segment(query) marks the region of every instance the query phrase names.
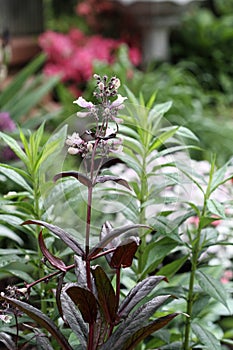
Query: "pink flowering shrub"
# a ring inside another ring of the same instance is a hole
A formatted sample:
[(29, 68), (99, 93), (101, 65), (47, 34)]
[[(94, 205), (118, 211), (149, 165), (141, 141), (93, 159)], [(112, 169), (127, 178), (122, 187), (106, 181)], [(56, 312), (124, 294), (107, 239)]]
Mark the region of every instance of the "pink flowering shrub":
[[(51, 31), (47, 31), (40, 36), (39, 41), (40, 46), (47, 55), (47, 61), (44, 68), (44, 73), (49, 76), (60, 75), (63, 82), (69, 82), (69, 85), (72, 89), (78, 85), (84, 83), (92, 77), (93, 73), (93, 64), (96, 60), (111, 64), (115, 61), (117, 50), (122, 43), (122, 41), (109, 38), (105, 38), (99, 35), (87, 36), (78, 29), (71, 29), (68, 34), (64, 34)], [(141, 56), (139, 49), (133, 47), (129, 49), (129, 58), (134, 65), (140, 64)]]

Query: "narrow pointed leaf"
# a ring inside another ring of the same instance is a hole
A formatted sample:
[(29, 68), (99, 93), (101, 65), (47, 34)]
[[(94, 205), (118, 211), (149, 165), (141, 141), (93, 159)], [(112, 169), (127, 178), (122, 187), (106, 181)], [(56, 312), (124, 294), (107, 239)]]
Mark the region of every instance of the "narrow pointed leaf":
[(147, 337), (158, 330), (159, 330), (164, 327), (179, 314), (178, 313), (174, 313), (159, 318), (152, 322), (147, 325), (148, 326), (143, 327), (139, 330), (130, 336), (130, 337), (124, 344), (120, 345), (120, 349), (125, 350), (134, 350), (139, 343)]
[(110, 280), (104, 271), (100, 266), (97, 266), (91, 270), (94, 278), (97, 291), (98, 295), (98, 301), (100, 305), (102, 311), (105, 318), (108, 323), (112, 323), (115, 320), (117, 308), (116, 302), (116, 298), (114, 290)]
[(121, 178), (119, 178), (115, 176), (110, 176), (110, 175), (108, 176), (98, 176), (95, 182), (95, 184), (98, 183), (103, 183), (108, 181), (112, 181), (118, 183), (123, 186), (129, 189), (130, 191), (131, 189), (131, 188), (127, 181)]
[(77, 286), (72, 286), (70, 287), (69, 287), (65, 290), (71, 299), (79, 309), (82, 315), (84, 321), (90, 324), (92, 324), (96, 321), (97, 313), (97, 302), (93, 293), (87, 289)]
[[(108, 350), (109, 348), (114, 349), (121, 349), (121, 345), (128, 341), (133, 334), (137, 332), (143, 327), (149, 324), (148, 323), (149, 318), (152, 317), (159, 307), (170, 298), (169, 294), (168, 296), (159, 296), (154, 298), (140, 307), (128, 317), (119, 324), (119, 326), (109, 339), (100, 350)], [(112, 347), (114, 343), (114, 347)]]
[(80, 245), (76, 242), (75, 238), (70, 234), (62, 229), (56, 226), (43, 221), (37, 220), (28, 220), (24, 222), (23, 221), (22, 225), (27, 225), (34, 224), (39, 225), (45, 227), (56, 235), (68, 246), (77, 254), (81, 256), (85, 255), (84, 254), (84, 252)]
[[(9, 165), (5, 164), (0, 164), (0, 172), (2, 173), (10, 179), (30, 193), (33, 193), (33, 190), (25, 180), (22, 175), (24, 174), (24, 173), (21, 169), (21, 174), (19, 174), (19, 171)], [(25, 173), (25, 178), (27, 176), (28, 178), (28, 174)]]
[(199, 284), (203, 291), (208, 295), (209, 295), (220, 302), (221, 303), (228, 309), (226, 292), (221, 282), (207, 275), (203, 272), (199, 270), (199, 271), (196, 272), (196, 276)]
[(54, 181), (56, 181), (61, 178), (68, 177), (72, 177), (76, 178), (79, 182), (88, 187), (91, 187), (92, 185), (92, 183), (90, 179), (86, 176), (81, 173), (74, 171), (66, 171), (68, 172), (63, 172), (58, 174), (54, 176)]
[(193, 323), (191, 326), (193, 331), (196, 335), (202, 344), (206, 346), (204, 347), (209, 350), (221, 350), (222, 348), (220, 342), (214, 335), (214, 334), (205, 329), (200, 325), (196, 323)]
[(67, 322), (72, 330), (79, 340), (82, 347), (82, 350), (86, 350), (87, 346), (88, 330), (88, 328), (82, 317), (81, 313), (75, 306), (73, 302), (64, 290), (61, 294), (61, 301), (63, 313)]
[(42, 231), (40, 231), (39, 236), (39, 240), (38, 238), (40, 248), (42, 253), (44, 256), (49, 262), (49, 263), (57, 269), (62, 270), (60, 271), (66, 272), (66, 266), (64, 262), (60, 259), (54, 256), (50, 253), (46, 247), (43, 237)]
[(214, 199), (211, 199), (207, 200), (207, 207), (209, 211), (213, 214), (218, 216), (222, 218), (225, 218), (225, 209), (223, 205), (216, 200)]
[(162, 276), (149, 276), (142, 281), (140, 282), (133, 288), (122, 302), (119, 307), (119, 313), (121, 317), (126, 317), (136, 305), (152, 291), (162, 280), (166, 280), (166, 277)]
[(111, 258), (109, 264), (112, 268), (126, 268), (131, 266), (132, 264), (133, 259), (138, 248), (140, 244), (140, 241), (138, 237), (131, 237), (124, 241), (116, 248), (116, 249), (113, 253)]
[(48, 339), (44, 334), (38, 333), (40, 334), (36, 334), (36, 338), (37, 348), (41, 350), (52, 350), (54, 349)]
[(103, 238), (90, 252), (89, 256), (87, 257), (90, 259), (94, 257), (97, 254), (104, 248), (105, 248), (107, 244), (111, 242), (114, 238), (118, 237), (123, 234), (129, 231), (134, 230), (141, 228), (151, 229), (150, 228), (150, 227), (146, 225), (138, 224), (130, 224), (132, 225), (128, 225), (124, 226), (114, 229), (111, 230), (110, 233)]
[(4, 139), (3, 140), (12, 150), (24, 163), (24, 164), (28, 165), (29, 161), (28, 157), (26, 155), (22, 149), (21, 148), (17, 141), (10, 136), (2, 132), (0, 132), (0, 138)]
[(65, 338), (56, 326), (50, 319), (47, 315), (43, 314), (41, 311), (30, 305), (22, 301), (16, 299), (5, 297), (5, 296), (1, 294), (0, 299), (0, 300), (4, 300), (8, 302), (8, 303), (22, 311), (42, 327), (46, 329), (56, 340), (60, 346), (60, 350), (72, 350), (72, 349), (69, 344)]
[(83, 287), (87, 287), (86, 267), (86, 265), (82, 257), (74, 255), (75, 267), (75, 272), (79, 286)]
[(4, 332), (0, 332), (0, 342), (1, 342), (5, 345), (7, 349), (12, 350), (16, 350), (16, 346), (14, 342), (10, 336), (11, 335), (9, 335)]
[(179, 128), (180, 127), (172, 127), (172, 128), (167, 130), (156, 138), (150, 146), (149, 153), (150, 153), (154, 150), (159, 148), (160, 147), (170, 138), (176, 133)]

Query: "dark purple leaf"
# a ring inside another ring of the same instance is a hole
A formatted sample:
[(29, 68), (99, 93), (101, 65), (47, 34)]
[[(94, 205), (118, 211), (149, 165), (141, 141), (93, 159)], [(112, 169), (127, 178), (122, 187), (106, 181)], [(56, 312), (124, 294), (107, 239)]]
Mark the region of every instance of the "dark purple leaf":
[(86, 176), (81, 173), (74, 171), (66, 171), (68, 172), (63, 172), (58, 174), (54, 176), (53, 180), (56, 181), (61, 178), (68, 177), (72, 177), (76, 178), (79, 182), (88, 187), (91, 187), (92, 185), (92, 183), (90, 179)]
[(116, 330), (100, 350), (106, 350), (110, 349), (113, 350), (122, 349), (124, 344), (130, 339), (132, 335), (138, 332), (142, 328), (147, 326), (150, 319), (160, 306), (164, 304), (171, 296), (160, 296), (156, 297), (144, 304), (131, 314), (125, 319), (121, 322)]
[(75, 272), (77, 279), (78, 285), (81, 287), (87, 287), (86, 269), (86, 264), (82, 257), (78, 256), (74, 256), (75, 266)]
[(56, 302), (59, 313), (62, 318), (63, 318), (63, 313), (61, 303), (61, 294), (64, 280), (65, 274), (64, 272), (63, 275), (62, 273), (60, 277), (59, 275), (56, 291)]
[(45, 227), (56, 235), (68, 246), (78, 255), (82, 256), (84, 255), (84, 251), (83, 250), (72, 235), (60, 228), (56, 226), (43, 221), (37, 220), (28, 220), (24, 222), (23, 221), (22, 225), (33, 224), (39, 225)]
[(109, 230), (109, 233), (105, 235), (103, 239), (91, 250), (87, 258), (91, 260), (94, 257), (109, 244), (112, 240), (129, 231), (134, 230), (141, 228), (151, 229), (150, 228), (150, 227), (146, 225), (136, 224), (131, 224), (129, 225), (123, 226), (115, 229)]
[(55, 267), (55, 268), (64, 272), (66, 272), (66, 266), (64, 262), (60, 259), (52, 255), (48, 250), (45, 245), (45, 243), (43, 237), (42, 231), (40, 231), (38, 241), (39, 241), (39, 245), (42, 253), (44, 257), (48, 260), (51, 265)]
[(92, 269), (92, 273), (94, 277), (96, 287), (98, 296), (98, 301), (103, 314), (106, 320), (110, 324), (114, 322), (116, 315), (117, 308), (116, 299), (115, 293), (111, 283), (108, 277), (104, 271), (100, 266), (97, 266)]
[(107, 175), (105, 176), (98, 176), (95, 182), (95, 184), (99, 183), (103, 183), (108, 181), (112, 181), (117, 183), (125, 187), (130, 190), (131, 190), (131, 188), (127, 181), (124, 179), (114, 176), (111, 176)]
[(82, 317), (81, 313), (76, 307), (74, 303), (64, 290), (63, 290), (61, 294), (61, 300), (63, 312), (63, 314), (66, 320), (73, 332), (77, 337), (79, 340), (82, 347), (82, 350), (86, 350), (87, 348), (88, 328)]
[(1, 294), (0, 299), (0, 300), (4, 300), (8, 302), (8, 303), (22, 311), (42, 327), (46, 329), (56, 340), (60, 346), (60, 350), (72, 350), (71, 346), (69, 344), (63, 335), (56, 326), (50, 319), (47, 315), (43, 314), (41, 311), (30, 305), (22, 301), (16, 299), (10, 298), (7, 297)]
[(80, 311), (82, 315), (84, 321), (90, 324), (92, 324), (96, 321), (97, 313), (97, 302), (93, 293), (87, 289), (77, 286), (71, 286), (73, 287), (68, 287), (65, 291), (69, 296), (74, 303), (76, 304)]
[(174, 313), (159, 318), (148, 324), (147, 326), (143, 327), (136, 332), (131, 335), (125, 343), (120, 346), (120, 350), (134, 350), (139, 343), (147, 337), (156, 331), (159, 330), (164, 327), (180, 313)]
[(115, 251), (114, 251), (110, 260), (109, 265), (113, 268), (123, 268), (130, 267), (132, 264), (133, 259), (136, 252), (140, 244), (140, 241), (138, 237), (130, 237), (124, 241), (118, 246), (117, 246)]
[(10, 335), (9, 335), (4, 332), (0, 332), (0, 342), (1, 342), (5, 345), (7, 349), (12, 350), (16, 350), (16, 346)]
[(127, 317), (128, 315), (137, 304), (144, 298), (149, 295), (149, 294), (160, 282), (164, 280), (166, 281), (166, 277), (162, 276), (150, 276), (145, 279), (137, 284), (128, 294), (124, 300), (120, 303), (118, 314), (119, 312), (120, 317)]

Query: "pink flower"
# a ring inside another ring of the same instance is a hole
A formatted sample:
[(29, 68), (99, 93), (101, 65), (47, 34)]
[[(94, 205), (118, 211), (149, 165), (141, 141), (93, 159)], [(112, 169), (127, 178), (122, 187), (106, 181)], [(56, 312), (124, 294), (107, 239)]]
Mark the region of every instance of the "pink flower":
[(11, 118), (9, 113), (7, 112), (0, 112), (0, 131), (11, 131), (15, 130), (16, 127), (14, 122)]

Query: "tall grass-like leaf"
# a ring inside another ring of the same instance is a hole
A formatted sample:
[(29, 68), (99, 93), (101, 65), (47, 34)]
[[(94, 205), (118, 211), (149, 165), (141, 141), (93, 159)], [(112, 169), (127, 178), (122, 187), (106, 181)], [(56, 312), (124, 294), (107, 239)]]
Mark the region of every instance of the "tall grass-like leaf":
[(193, 331), (196, 335), (200, 341), (205, 347), (205, 349), (212, 350), (221, 350), (222, 348), (220, 342), (214, 335), (214, 334), (205, 329), (201, 325), (193, 322), (191, 326)]
[(221, 303), (229, 310), (227, 303), (226, 291), (225, 290), (221, 282), (207, 275), (202, 271), (198, 270), (200, 271), (196, 271), (196, 274), (197, 280), (200, 286), (204, 292), (220, 302)]
[(60, 346), (61, 350), (72, 350), (72, 349), (66, 339), (59, 330), (56, 326), (50, 319), (47, 315), (43, 314), (41, 311), (30, 305), (22, 301), (4, 296), (4, 292), (0, 296), (0, 300), (2, 300), (8, 302), (8, 303), (22, 311), (42, 327), (46, 329), (56, 340)]
[(37, 57), (23, 69), (22, 69), (8, 86), (1, 92), (0, 97), (0, 104), (1, 108), (10, 100), (11, 100), (14, 95), (20, 91), (26, 80), (33, 75), (38, 68), (42, 65), (45, 60), (45, 54), (41, 54)]
[(21, 117), (28, 113), (45, 95), (56, 85), (59, 80), (60, 79), (56, 76), (51, 78), (46, 81), (41, 82), (41, 86), (36, 87), (30, 91), (31, 90), (27, 91), (27, 93), (10, 111), (11, 115), (14, 120), (18, 121), (20, 117)]
[(75, 306), (75, 305), (71, 299), (64, 290), (61, 294), (61, 301), (63, 313), (67, 322), (72, 330), (79, 340), (83, 350), (86, 350), (87, 346), (88, 330), (88, 328), (82, 317), (80, 312)]

